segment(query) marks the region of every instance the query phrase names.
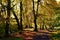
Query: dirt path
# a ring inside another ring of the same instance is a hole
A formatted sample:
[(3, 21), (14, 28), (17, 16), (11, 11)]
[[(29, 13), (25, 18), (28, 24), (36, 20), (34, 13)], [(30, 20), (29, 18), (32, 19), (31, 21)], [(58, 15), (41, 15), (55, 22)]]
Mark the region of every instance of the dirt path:
[(50, 40), (51, 39), (51, 35), (48, 31), (44, 30), (39, 30), (38, 32), (30, 31), (24, 31), (24, 33), (20, 35), (18, 32), (17, 32), (13, 34), (11, 34), (15, 37), (20, 37), (24, 39), (22, 40)]

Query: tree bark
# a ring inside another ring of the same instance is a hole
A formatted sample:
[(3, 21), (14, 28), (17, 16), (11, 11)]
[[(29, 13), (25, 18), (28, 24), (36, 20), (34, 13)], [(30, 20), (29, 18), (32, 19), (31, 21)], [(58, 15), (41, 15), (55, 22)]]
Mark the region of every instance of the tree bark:
[(10, 17), (10, 12), (11, 4), (10, 6), (11, 2), (10, 0), (7, 0), (7, 4), (8, 2), (7, 7), (7, 14), (6, 23), (5, 32), (5, 36), (8, 37), (9, 35), (9, 29)]
[(34, 0), (32, 0), (33, 4), (33, 9), (34, 21), (35, 28), (34, 31), (38, 31), (36, 21), (36, 18), (37, 20), (36, 16), (34, 8), (35, 8), (34, 5)]
[(17, 16), (14, 11), (14, 9), (11, 10), (13, 14), (15, 17), (18, 27), (21, 26), (19, 24), (19, 20)]
[(20, 5), (20, 27), (17, 28), (20, 30), (20, 34), (21, 34), (23, 30), (22, 21), (22, 12), (23, 8), (22, 4), (22, 0), (21, 0)]

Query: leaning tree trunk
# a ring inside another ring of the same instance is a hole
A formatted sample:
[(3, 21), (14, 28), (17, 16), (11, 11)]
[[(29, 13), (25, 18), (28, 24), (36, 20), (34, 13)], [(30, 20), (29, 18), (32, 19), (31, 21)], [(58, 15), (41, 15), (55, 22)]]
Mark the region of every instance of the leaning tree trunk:
[(7, 7), (7, 14), (6, 23), (5, 32), (5, 36), (8, 37), (9, 35), (9, 29), (10, 17), (10, 10), (11, 4), (10, 6), (11, 2), (10, 0), (7, 0), (7, 4), (8, 2)]
[(33, 4), (33, 9), (34, 21), (35, 28), (34, 31), (38, 31), (36, 21), (36, 16), (34, 8), (34, 0), (32, 0)]
[(16, 20), (18, 27), (21, 26), (19, 24), (19, 20), (16, 14), (15, 13), (13, 7), (11, 10)]

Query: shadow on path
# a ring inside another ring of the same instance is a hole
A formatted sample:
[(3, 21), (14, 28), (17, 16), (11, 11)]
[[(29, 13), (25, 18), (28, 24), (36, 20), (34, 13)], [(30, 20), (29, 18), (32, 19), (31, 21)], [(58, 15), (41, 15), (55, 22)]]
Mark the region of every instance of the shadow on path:
[(33, 38), (33, 40), (50, 40), (52, 38), (50, 36), (46, 35), (35, 35)]

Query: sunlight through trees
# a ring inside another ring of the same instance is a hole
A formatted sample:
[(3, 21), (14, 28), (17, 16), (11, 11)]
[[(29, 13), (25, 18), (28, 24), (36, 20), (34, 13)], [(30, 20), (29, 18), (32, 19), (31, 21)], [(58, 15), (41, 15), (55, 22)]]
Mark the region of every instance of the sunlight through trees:
[[(5, 33), (7, 35), (8, 34), (9, 35), (9, 32), (11, 32), (11, 31), (16, 31), (16, 30), (19, 31), (21, 34), (24, 31), (24, 29), (29, 29), (30, 28), (30, 29), (33, 29), (33, 31), (38, 31), (38, 30), (53, 30), (54, 29), (54, 27), (60, 26), (60, 14), (59, 13), (60, 13), (60, 5), (59, 5), (60, 4), (60, 0), (0, 0), (0, 24), (4, 24), (5, 26), (4, 28), (5, 28)], [(15, 30), (15, 29), (17, 29)]]

